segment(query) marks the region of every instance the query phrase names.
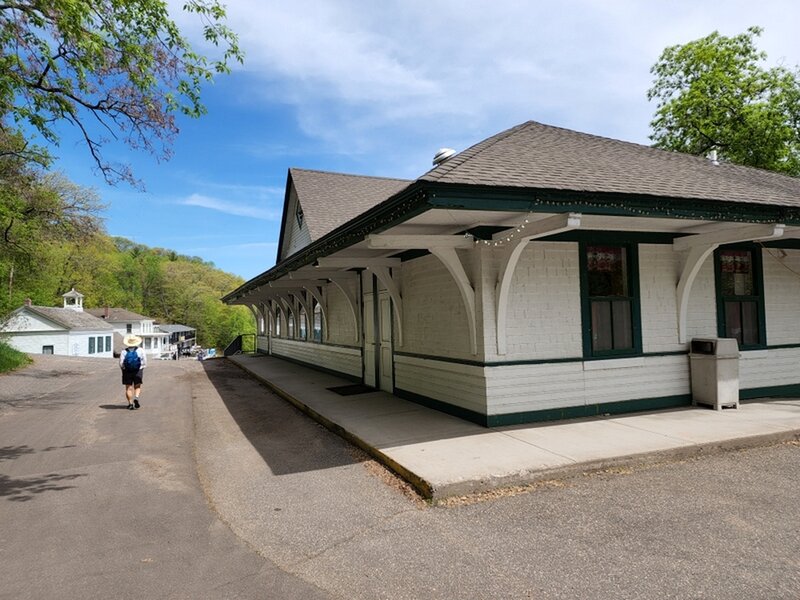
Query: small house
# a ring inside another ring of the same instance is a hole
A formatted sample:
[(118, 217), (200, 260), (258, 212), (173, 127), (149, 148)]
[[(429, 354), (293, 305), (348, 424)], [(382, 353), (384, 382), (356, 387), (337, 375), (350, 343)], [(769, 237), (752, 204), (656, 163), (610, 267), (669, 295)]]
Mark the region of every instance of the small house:
[(112, 344), (113, 328), (102, 320), (98, 319), (83, 309), (83, 295), (73, 289), (62, 296), (64, 301), (63, 308), (35, 306), (29, 300), (21, 307), (12, 312), (0, 330), (7, 338), (10, 345), (20, 351), (33, 354), (52, 354), (68, 356), (95, 357), (112, 358)]

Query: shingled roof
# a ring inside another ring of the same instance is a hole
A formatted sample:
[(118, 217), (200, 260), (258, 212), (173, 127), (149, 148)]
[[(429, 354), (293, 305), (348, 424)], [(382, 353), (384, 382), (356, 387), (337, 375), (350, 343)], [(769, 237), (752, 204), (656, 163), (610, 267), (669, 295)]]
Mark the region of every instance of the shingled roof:
[[(138, 321), (147, 320), (154, 320), (150, 318), (128, 310), (123, 308), (118, 308), (111, 307), (107, 308), (101, 308), (83, 309), (87, 312), (98, 318), (102, 319), (109, 322)], [(106, 316), (106, 312), (108, 312), (108, 316)]]
[(114, 331), (112, 326), (88, 313), (74, 310), (67, 308), (46, 307), (33, 305), (23, 307), (22, 310), (26, 309), (44, 318), (63, 326), (64, 328), (76, 331), (106, 331), (104, 330)]
[(618, 193), (678, 198), (742, 202), (800, 207), (800, 179), (758, 169), (723, 163), (716, 165), (704, 158), (578, 132), (528, 121), (491, 137), (461, 152), (419, 178), (422, 182), (544, 189)]
[(305, 221), (312, 241), (316, 240), (407, 187), (412, 182), (408, 180), (344, 174), (292, 168), (289, 173), (302, 207)]

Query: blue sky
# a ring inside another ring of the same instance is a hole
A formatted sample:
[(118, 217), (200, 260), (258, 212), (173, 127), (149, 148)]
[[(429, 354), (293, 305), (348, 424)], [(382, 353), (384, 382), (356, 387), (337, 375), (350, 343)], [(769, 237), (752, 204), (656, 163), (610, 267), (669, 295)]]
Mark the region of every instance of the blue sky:
[[(105, 214), (108, 233), (199, 257), (248, 280), (274, 265), (287, 169), (294, 167), (413, 179), (429, 169), (434, 152), (443, 146), (461, 150), (501, 130), (530, 119), (541, 122), (638, 143), (648, 143), (649, 125), (654, 107), (645, 97), (652, 80), (649, 70), (665, 46), (684, 43), (716, 30), (732, 36), (755, 24), (765, 29), (758, 45), (768, 53), (768, 64), (800, 64), (800, 4), (794, 1), (660, 2), (621, 0), (512, 1), (414, 0), (370, 2), (366, 0), (228, 0), (229, 25), (237, 32), (246, 55), (245, 64), (205, 89), (204, 100), (209, 113), (199, 120), (181, 119), (171, 161), (158, 163), (149, 155), (109, 146), (107, 156), (130, 164), (147, 189), (144, 193), (122, 185), (110, 188), (94, 170), (88, 154), (71, 132), (64, 131), (57, 167), (78, 183), (95, 188), (108, 207)], [(176, 0), (175, 17), (190, 39), (199, 39), (197, 22), (182, 13)]]

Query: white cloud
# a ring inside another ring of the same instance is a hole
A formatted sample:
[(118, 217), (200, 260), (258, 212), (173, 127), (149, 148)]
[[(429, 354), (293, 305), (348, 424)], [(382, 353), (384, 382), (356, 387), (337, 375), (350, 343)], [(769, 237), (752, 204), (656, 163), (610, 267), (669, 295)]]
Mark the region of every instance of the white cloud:
[(668, 3), (648, 3), (631, 0), (576, 0), (553, 3), (504, 0), (481, 2), (404, 0), (371, 3), (355, 0), (342, 0), (334, 3), (311, 0), (241, 0), (228, 3), (230, 25), (238, 32), (247, 53), (245, 69), (262, 80), (263, 96), (295, 107), (305, 132), (334, 144), (345, 143), (358, 151), (367, 151), (384, 128), (399, 126), (419, 132), (435, 127), (441, 131), (482, 132), (533, 117), (595, 130), (592, 123), (611, 123), (627, 137), (644, 141), (651, 111), (644, 96), (650, 81), (649, 68), (665, 46), (688, 41), (717, 29), (732, 35), (752, 24), (765, 25), (764, 47), (778, 60), (782, 55), (797, 63), (795, 35), (793, 28), (800, 10), (792, 1), (757, 4), (741, 1), (726, 3), (724, 11), (715, 5), (679, 0)]
[(271, 221), (280, 220), (282, 216), (281, 211), (264, 207), (244, 204), (239, 202), (224, 200), (195, 193), (184, 199), (178, 201), (178, 203), (187, 206), (195, 206), (217, 211), (232, 215), (266, 220)]

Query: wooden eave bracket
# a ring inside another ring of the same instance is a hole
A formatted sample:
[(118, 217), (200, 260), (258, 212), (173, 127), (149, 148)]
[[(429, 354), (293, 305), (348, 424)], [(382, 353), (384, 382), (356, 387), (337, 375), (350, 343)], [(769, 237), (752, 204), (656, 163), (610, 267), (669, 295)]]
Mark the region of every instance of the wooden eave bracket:
[(528, 242), (534, 239), (545, 237), (580, 228), (582, 216), (580, 213), (566, 213), (552, 216), (530, 224), (526, 225), (523, 236), (517, 239), (513, 244), (509, 245), (503, 257), (499, 271), (496, 289), (496, 326), (497, 348), (498, 355), (507, 355), (507, 314), (511, 283), (515, 269)]
[(785, 224), (774, 224), (770, 225), (751, 225), (677, 238), (673, 242), (673, 250), (678, 251), (689, 250), (676, 290), (676, 295), (678, 314), (678, 333), (679, 343), (687, 343), (687, 322), (689, 298), (693, 284), (704, 262), (720, 245), (778, 238), (783, 236), (785, 229)]
[(471, 237), (448, 235), (369, 235), (367, 239), (368, 247), (375, 249), (382, 249), (403, 250), (422, 249), (426, 250), (436, 257), (445, 267), (453, 279), (460, 293), (466, 311), (471, 350), (472, 355), (477, 354), (477, 337), (476, 304), (475, 292), (463, 265), (455, 249), (471, 249), (475, 246)]

